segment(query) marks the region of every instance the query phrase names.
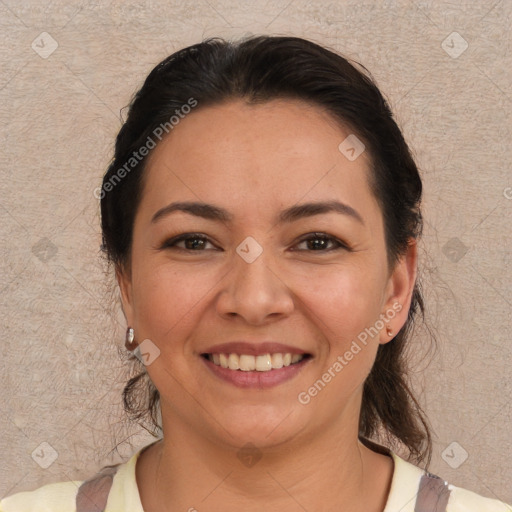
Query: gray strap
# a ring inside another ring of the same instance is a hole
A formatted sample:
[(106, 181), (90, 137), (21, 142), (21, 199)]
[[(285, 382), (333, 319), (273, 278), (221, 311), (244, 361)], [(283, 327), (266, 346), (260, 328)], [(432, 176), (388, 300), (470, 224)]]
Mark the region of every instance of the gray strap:
[(119, 464), (112, 466), (108, 466), (104, 468), (94, 477), (82, 483), (78, 490), (76, 497), (76, 512), (104, 512), (107, 503), (108, 497), (112, 484), (114, 476), (117, 471)]
[(419, 489), (415, 505), (414, 512), (446, 512), (450, 493), (447, 482), (439, 478), (438, 476), (428, 473), (423, 475), (420, 481)]

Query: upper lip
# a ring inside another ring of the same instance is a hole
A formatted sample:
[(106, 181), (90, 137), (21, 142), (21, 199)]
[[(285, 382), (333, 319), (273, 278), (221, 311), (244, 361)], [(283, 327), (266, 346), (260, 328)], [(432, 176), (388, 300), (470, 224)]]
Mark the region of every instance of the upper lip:
[(243, 341), (233, 341), (214, 345), (205, 350), (203, 353), (207, 354), (218, 353), (230, 354), (232, 353), (241, 355), (244, 354), (257, 356), (260, 355), (277, 353), (308, 354), (308, 352), (300, 348), (285, 344), (267, 341), (258, 343), (251, 343)]

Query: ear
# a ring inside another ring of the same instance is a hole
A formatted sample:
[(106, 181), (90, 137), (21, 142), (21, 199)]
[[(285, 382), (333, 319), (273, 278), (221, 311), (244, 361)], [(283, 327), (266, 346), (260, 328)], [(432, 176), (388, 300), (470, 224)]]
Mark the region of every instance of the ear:
[(131, 276), (129, 269), (118, 267), (115, 272), (117, 282), (119, 286), (120, 290), (122, 309), (126, 319), (128, 326), (133, 326), (134, 318), (134, 313), (132, 289)]
[[(381, 317), (387, 319), (385, 326), (380, 335), (380, 343), (384, 344), (392, 340), (404, 325), (407, 320), (417, 275), (417, 241), (414, 239), (410, 239), (406, 253), (399, 258), (389, 278), (386, 289), (384, 307)], [(392, 334), (388, 336), (387, 329), (391, 330)]]

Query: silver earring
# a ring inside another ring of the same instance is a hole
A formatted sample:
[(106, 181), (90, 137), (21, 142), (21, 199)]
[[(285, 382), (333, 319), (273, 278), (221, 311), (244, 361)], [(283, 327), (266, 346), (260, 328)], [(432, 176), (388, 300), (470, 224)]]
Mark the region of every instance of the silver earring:
[(137, 345), (134, 341), (134, 329), (130, 327), (128, 327), (126, 332), (125, 345), (125, 346), (128, 351), (133, 351), (137, 346)]

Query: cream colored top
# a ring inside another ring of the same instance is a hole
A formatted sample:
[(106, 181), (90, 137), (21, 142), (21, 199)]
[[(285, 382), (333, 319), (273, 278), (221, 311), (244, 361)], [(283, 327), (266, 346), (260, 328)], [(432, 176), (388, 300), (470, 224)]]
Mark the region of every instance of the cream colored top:
[[(78, 489), (83, 481), (68, 481), (49, 484), (32, 491), (18, 493), (0, 500), (0, 512), (76, 512), (75, 501)], [(390, 491), (384, 512), (418, 512), (415, 508), (421, 478), (425, 475), (425, 471), (402, 459), (393, 452), (389, 452), (394, 462), (394, 471)], [(136, 453), (126, 462), (119, 466), (112, 483), (105, 512), (144, 512), (137, 487), (135, 470), (137, 459), (143, 449)], [(486, 498), (464, 489), (448, 484), (447, 488), (450, 492), (447, 505), (446, 512), (512, 512), (511, 506), (497, 500)], [(420, 512), (428, 512), (422, 508)], [(203, 509), (198, 505), (198, 511)]]

